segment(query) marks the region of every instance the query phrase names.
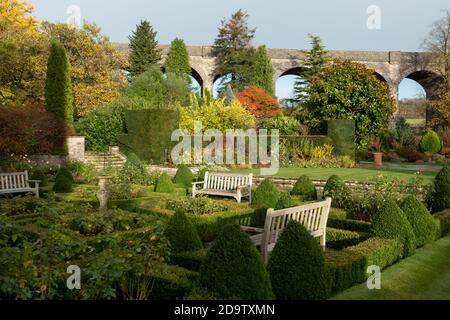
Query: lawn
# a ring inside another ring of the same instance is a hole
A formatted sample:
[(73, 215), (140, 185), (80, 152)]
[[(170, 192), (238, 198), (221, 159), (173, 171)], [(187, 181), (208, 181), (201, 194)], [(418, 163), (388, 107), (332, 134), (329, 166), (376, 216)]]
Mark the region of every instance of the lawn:
[(383, 271), (381, 277), (381, 290), (368, 290), (365, 283), (353, 287), (335, 296), (333, 299), (340, 300), (445, 300), (450, 299), (450, 235), (449, 235), (434, 243), (426, 246), (418, 250), (414, 256), (410, 257)]
[[(407, 179), (407, 181), (417, 176), (415, 170), (406, 170), (411, 166), (405, 165), (403, 169), (390, 169), (386, 168), (378, 169), (365, 167), (351, 168), (300, 168), (294, 167), (280, 168), (278, 173), (275, 175), (283, 177), (298, 177), (302, 175), (306, 175), (313, 179), (328, 179), (331, 175), (335, 174), (347, 181), (362, 181), (362, 182), (375, 180), (378, 175), (382, 174), (389, 178)], [(421, 176), (425, 183), (431, 183), (437, 173), (439, 167), (433, 166), (422, 166), (426, 169)], [(256, 175), (260, 174), (260, 169), (238, 169), (233, 172), (252, 173)], [(411, 167), (412, 169), (416, 167)]]

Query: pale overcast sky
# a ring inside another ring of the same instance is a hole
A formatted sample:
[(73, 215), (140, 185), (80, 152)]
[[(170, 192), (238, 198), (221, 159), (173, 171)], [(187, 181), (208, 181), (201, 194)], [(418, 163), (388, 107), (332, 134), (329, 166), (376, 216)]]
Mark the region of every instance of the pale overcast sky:
[[(162, 44), (168, 44), (176, 37), (182, 37), (188, 45), (209, 45), (213, 43), (221, 19), (229, 16), (238, 9), (242, 8), (250, 15), (249, 24), (257, 28), (255, 45), (264, 44), (271, 48), (298, 48), (305, 49), (309, 47), (307, 33), (319, 34), (328, 49), (335, 50), (417, 51), (431, 24), (442, 16), (445, 9), (450, 9), (449, 0), (331, 0), (300, 1), (296, 0), (172, 0), (132, 0), (122, 1), (100, 0), (28, 0), (34, 5), (36, 16), (43, 20), (67, 22), (69, 15), (66, 10), (73, 4), (80, 8), (82, 19), (95, 22), (113, 42), (126, 42), (128, 36), (142, 18), (149, 20), (158, 34), (158, 41)], [(380, 10), (380, 29), (369, 29), (366, 24), (369, 17), (367, 11), (370, 6), (377, 6)], [(410, 96), (418, 90), (408, 85)], [(279, 91), (288, 92), (289, 88), (281, 85)]]

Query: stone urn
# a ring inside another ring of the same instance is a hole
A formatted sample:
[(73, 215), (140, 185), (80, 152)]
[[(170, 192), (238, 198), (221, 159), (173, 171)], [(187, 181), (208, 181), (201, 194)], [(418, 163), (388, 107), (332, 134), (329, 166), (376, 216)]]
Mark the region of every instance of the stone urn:
[(382, 165), (383, 153), (381, 152), (375, 152), (373, 153), (374, 159), (374, 165), (376, 168), (380, 168)]
[(99, 179), (99, 189), (97, 193), (97, 197), (99, 201), (100, 205), (99, 209), (102, 210), (107, 210), (108, 206), (107, 207), (110, 196), (110, 191), (108, 187), (109, 181), (113, 178), (110, 176), (100, 176)]

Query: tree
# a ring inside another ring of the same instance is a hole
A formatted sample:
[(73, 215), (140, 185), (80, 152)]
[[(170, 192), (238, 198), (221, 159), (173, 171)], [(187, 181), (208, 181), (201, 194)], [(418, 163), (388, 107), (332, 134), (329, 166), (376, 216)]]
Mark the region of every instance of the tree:
[(149, 66), (160, 63), (161, 57), (161, 50), (157, 48), (158, 44), (156, 37), (157, 33), (152, 27), (148, 21), (144, 20), (136, 27), (136, 29), (129, 38), (130, 42), (129, 46), (130, 50), (129, 61), (129, 71), (132, 77), (134, 77), (146, 71)]
[(379, 81), (373, 74), (373, 70), (369, 69), (363, 65), (349, 60), (342, 60), (336, 59), (333, 64), (326, 65), (319, 74), (311, 78), (308, 91), (309, 97), (305, 105), (305, 120), (314, 133), (326, 133), (326, 120), (339, 119), (355, 120), (356, 126), (355, 139), (358, 147), (363, 148), (367, 147), (371, 140), (387, 127), (393, 110), (393, 100), (390, 94), (388, 86), (384, 83)]
[(191, 66), (189, 60), (189, 55), (185, 44), (183, 40), (177, 38), (172, 41), (165, 66), (166, 73), (171, 73), (181, 77), (185, 77), (190, 83)]
[(17, 0), (4, 0), (0, 4), (0, 106), (19, 106), (31, 104), (41, 104), (43, 101), (46, 63), (48, 48), (48, 42), (44, 35), (37, 30), (37, 21), (32, 15), (32, 6), (25, 1)]
[(252, 68), (252, 75), (250, 79), (252, 85), (255, 85), (263, 89), (274, 97), (275, 92), (273, 79), (274, 75), (274, 70), (273, 68), (265, 46), (260, 46), (256, 51)]
[(45, 89), (45, 97), (46, 107), (48, 111), (53, 113), (59, 117), (65, 120), (69, 128), (73, 126), (73, 100), (71, 79), (70, 70), (70, 65), (64, 47), (60, 42), (53, 40), (51, 44), (47, 67), (47, 73)]
[(109, 39), (101, 34), (101, 29), (93, 23), (85, 22), (81, 29), (72, 28), (66, 24), (43, 22), (42, 29), (48, 37), (58, 39), (65, 47), (71, 66), (72, 79), (74, 99), (74, 115), (76, 119), (84, 116), (96, 107), (111, 103), (117, 99), (120, 95), (120, 90), (126, 86), (127, 82), (126, 76), (119, 71), (125, 69), (127, 64), (125, 56), (111, 43)]
[(230, 20), (222, 20), (218, 35), (213, 46), (213, 53), (216, 58), (216, 74), (223, 75), (230, 75), (230, 79), (224, 78), (220, 84), (219, 92), (224, 90), (229, 83), (234, 90), (242, 91), (248, 85), (254, 58), (254, 50), (251, 46), (251, 42), (254, 37), (256, 29), (249, 28), (248, 23), (248, 14), (241, 10), (233, 14)]
[(303, 72), (301, 77), (298, 77), (294, 85), (294, 89), (295, 99), (297, 103), (304, 103), (307, 98), (308, 94), (307, 95), (309, 83), (313, 77), (319, 73), (322, 69), (330, 60), (328, 53), (323, 45), (320, 37), (310, 34), (308, 34), (312, 48), (305, 53), (305, 58), (302, 62), (305, 69)]
[[(450, 10), (447, 10), (442, 18), (434, 23), (431, 27), (428, 38), (424, 40), (422, 46), (433, 54), (432, 64), (436, 70), (440, 70), (440, 75), (444, 80), (444, 86), (437, 89), (441, 94), (450, 91)], [(437, 81), (430, 80), (434, 85)]]
[(281, 113), (281, 109), (279, 104), (277, 100), (263, 89), (254, 85), (249, 87), (243, 91), (237, 94), (237, 98), (242, 104), (247, 106), (248, 110), (257, 118), (262, 118), (275, 117)]

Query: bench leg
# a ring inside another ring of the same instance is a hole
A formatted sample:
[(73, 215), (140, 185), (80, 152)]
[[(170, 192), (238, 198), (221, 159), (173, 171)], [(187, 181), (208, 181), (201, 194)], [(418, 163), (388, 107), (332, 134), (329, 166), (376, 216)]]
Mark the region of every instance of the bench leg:
[(322, 235), (320, 238), (320, 245), (322, 248), (325, 253), (326, 247), (326, 235)]

